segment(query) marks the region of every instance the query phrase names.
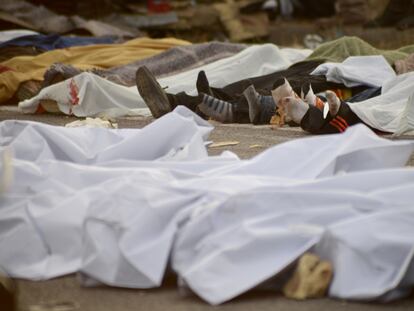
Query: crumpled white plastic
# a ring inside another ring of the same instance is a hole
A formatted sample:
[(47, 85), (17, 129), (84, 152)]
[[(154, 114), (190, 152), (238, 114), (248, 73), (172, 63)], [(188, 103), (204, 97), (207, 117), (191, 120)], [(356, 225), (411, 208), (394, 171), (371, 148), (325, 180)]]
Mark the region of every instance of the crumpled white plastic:
[[(99, 116), (116, 117), (126, 115), (148, 115), (149, 111), (146, 105), (135, 86), (127, 87), (116, 84), (87, 72), (43, 89), (34, 97), (19, 103), (19, 108), (26, 113), (35, 113), (41, 100), (49, 99), (57, 102), (60, 111), (66, 114), (73, 114), (80, 117), (91, 116)], [(308, 50), (300, 51), (289, 49), (283, 52), (277, 46), (269, 44), (251, 46), (233, 56), (171, 76), (158, 79), (159, 84), (168, 92), (174, 94), (181, 92), (186, 92), (190, 95), (196, 95), (196, 82), (199, 71), (205, 71), (212, 87), (222, 87), (245, 78), (259, 76), (285, 69), (290, 66), (293, 62), (304, 58), (309, 54)]]
[(414, 169), (404, 167), (414, 148), (413, 141), (392, 141), (380, 138), (363, 125), (357, 125), (340, 134), (299, 139), (273, 147), (249, 160), (241, 160), (229, 152), (213, 157), (207, 156), (205, 142), (212, 127), (183, 106), (141, 129), (66, 128), (24, 121), (5, 121), (0, 124), (0, 154), (8, 147), (14, 151), (13, 167), (14, 178), (9, 190), (0, 196), (0, 250), (0, 263), (12, 277), (42, 280), (78, 271), (95, 280), (109, 285), (134, 288), (159, 287), (169, 263), (180, 278), (198, 295), (211, 304), (220, 304), (237, 296), (276, 276), (305, 252), (310, 249), (333, 263), (335, 274), (329, 293), (332, 297), (369, 300), (386, 297), (397, 298), (413, 287), (414, 210), (412, 204), (414, 185)]
[(363, 85), (374, 87), (381, 87), (385, 81), (396, 77), (396, 73), (382, 55), (375, 55), (371, 56), (351, 56), (341, 63), (324, 63), (318, 66), (310, 75), (325, 75), (328, 81), (339, 83), (341, 83), (348, 87), (353, 87)]
[(14, 39), (24, 36), (33, 35), (37, 35), (40, 33), (31, 30), (23, 29), (16, 29), (12, 30), (0, 31), (0, 43), (8, 41)]
[(381, 95), (359, 102), (350, 104), (350, 108), (367, 124), (376, 129), (386, 132), (394, 133), (396, 135), (401, 135), (407, 132), (414, 130), (414, 110), (413, 106), (414, 82), (414, 72), (404, 74), (400, 75), (384, 83), (381, 90)]

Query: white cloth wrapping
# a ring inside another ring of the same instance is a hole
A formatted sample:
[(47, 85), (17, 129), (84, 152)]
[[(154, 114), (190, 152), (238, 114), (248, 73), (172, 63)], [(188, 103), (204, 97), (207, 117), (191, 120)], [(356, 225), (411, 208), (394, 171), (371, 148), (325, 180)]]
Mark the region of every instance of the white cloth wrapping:
[(397, 136), (408, 133), (412, 134), (414, 130), (414, 90), (413, 92), (408, 99), (407, 103), (404, 108), (402, 112), (401, 118), (399, 120), (398, 129), (394, 132), (394, 136)]
[(31, 30), (19, 29), (14, 29), (16, 30), (12, 30), (0, 31), (0, 43), (8, 41), (14, 39), (24, 36), (33, 35), (37, 35), (40, 33)]
[(286, 59), (292, 64), (305, 60), (308, 56), (312, 54), (313, 50), (309, 49), (288, 48), (287, 48), (280, 48), (281, 53), (284, 57)]
[(381, 87), (385, 81), (395, 78), (396, 74), (385, 58), (381, 55), (376, 55), (372, 56), (351, 56), (341, 63), (325, 63), (318, 66), (310, 75), (325, 75), (328, 81), (339, 83), (341, 83), (348, 87), (353, 87), (361, 85), (376, 87)]
[(413, 256), (414, 240), (414, 209), (412, 203), (414, 187), (414, 169), (403, 167), (414, 149), (413, 141), (390, 141), (378, 137), (363, 125), (351, 127), (343, 134), (298, 139), (269, 149), (250, 160), (241, 160), (227, 152), (217, 157), (207, 157), (205, 142), (212, 127), (184, 107), (179, 107), (143, 129), (64, 128), (24, 121), (5, 121), (0, 124), (0, 154), (11, 148), (13, 152), (14, 178), (9, 189), (0, 196), (0, 250), (0, 264), (14, 277), (42, 280), (78, 271), (97, 281), (110, 285), (137, 288), (147, 288), (160, 286), (168, 261), (181, 279), (198, 295), (211, 304), (223, 303), (276, 275), (308, 249), (333, 262), (335, 273), (329, 294), (334, 297), (358, 299), (373, 299), (388, 296), (397, 297), (414, 284)]
[(81, 117), (96, 116), (116, 117), (130, 115), (142, 115), (146, 116), (151, 115), (147, 107), (140, 96), (136, 87), (127, 87), (116, 84), (89, 72), (84, 72), (72, 78), (42, 89), (39, 94), (29, 99), (19, 103), (19, 109), (25, 113), (33, 113), (37, 111), (40, 100), (50, 99), (56, 102), (59, 110), (65, 114), (73, 115)]
[[(58, 103), (59, 110), (66, 114), (72, 114), (83, 117), (104, 115), (114, 117), (124, 115), (148, 114), (147, 106), (138, 92), (136, 87), (125, 87), (111, 82), (90, 73), (83, 73), (75, 77), (43, 89), (34, 97), (19, 103), (20, 109), (26, 113), (32, 113), (36, 111), (41, 99), (52, 99)], [(225, 58), (212, 63), (171, 76), (159, 79), (158, 81), (162, 87), (167, 88), (167, 92), (174, 94), (184, 91), (191, 95), (196, 95), (196, 82), (199, 71), (204, 70), (212, 87), (223, 87), (229, 84), (245, 78), (264, 75), (285, 69), (291, 65), (293, 61), (302, 60), (309, 54), (309, 50), (299, 51), (288, 49), (282, 53), (277, 46), (270, 44), (252, 46), (231, 57)]]
[(413, 98), (414, 90), (414, 72), (410, 72), (396, 77), (384, 83), (381, 90), (381, 95), (359, 102), (350, 104), (350, 108), (357, 114), (359, 118), (372, 127), (385, 132), (389, 132), (398, 135), (414, 130), (414, 102)]

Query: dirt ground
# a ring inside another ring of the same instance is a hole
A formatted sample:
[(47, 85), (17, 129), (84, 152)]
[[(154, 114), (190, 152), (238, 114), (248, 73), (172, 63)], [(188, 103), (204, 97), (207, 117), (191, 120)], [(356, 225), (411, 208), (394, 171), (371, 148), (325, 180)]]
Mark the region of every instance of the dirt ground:
[[(168, 277), (161, 288), (150, 290), (136, 290), (105, 287), (95, 288), (82, 288), (74, 275), (46, 281), (36, 282), (18, 280), (18, 293), (19, 310), (33, 310), (33, 306), (44, 304), (61, 304), (62, 310), (102, 311), (145, 310), (190, 310), (194, 311), (209, 310), (235, 310), (239, 311), (262, 310), (316, 311), (341, 310), (360, 310), (364, 311), (377, 310), (397, 310), (406, 311), (414, 309), (414, 296), (391, 304), (354, 303), (330, 299), (309, 300), (304, 302), (289, 300), (274, 292), (255, 291), (244, 295), (219, 307), (211, 307), (193, 295), (180, 292), (177, 288), (174, 276)], [(238, 145), (213, 148), (208, 149), (211, 155), (219, 154), (225, 150), (231, 150), (241, 157), (246, 159), (252, 157), (269, 147), (291, 140), (309, 136), (299, 128), (293, 128), (273, 129), (269, 126), (257, 126), (238, 124), (223, 125), (218, 123), (213, 123), (216, 127), (209, 138), (214, 142), (238, 141)], [(25, 119), (60, 125), (76, 120), (74, 117), (51, 115), (24, 115), (14, 112), (0, 111), (0, 120), (11, 119)], [(119, 127), (140, 128), (151, 122), (152, 118), (133, 117), (135, 118), (124, 118), (117, 120)], [(414, 166), (414, 157), (412, 157), (409, 164)], [(405, 139), (414, 139), (414, 136), (406, 136)]]
[(339, 311), (384, 311), (388, 310), (399, 311), (412, 311), (414, 306), (414, 297), (389, 304), (356, 303), (330, 299), (318, 299), (303, 301), (296, 301), (287, 299), (271, 291), (255, 291), (246, 294), (218, 307), (213, 307), (202, 301), (194, 295), (180, 293), (173, 279), (168, 280), (161, 288), (149, 290), (142, 290), (120, 289), (107, 287), (99, 288), (81, 288), (75, 275), (42, 282), (36, 282), (20, 281), (18, 285), (20, 290), (19, 298), (20, 310), (30, 310), (28, 307), (45, 303), (54, 303), (65, 304), (73, 310), (92, 311), (121, 311), (140, 310), (163, 311), (207, 311), (211, 310), (224, 311)]

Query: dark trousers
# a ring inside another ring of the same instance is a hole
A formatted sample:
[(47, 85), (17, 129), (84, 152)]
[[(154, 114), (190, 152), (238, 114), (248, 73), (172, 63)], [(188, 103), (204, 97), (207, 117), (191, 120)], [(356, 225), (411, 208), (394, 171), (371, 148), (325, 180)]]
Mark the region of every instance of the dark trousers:
[[(309, 74), (323, 62), (319, 61), (308, 61), (298, 63), (293, 65), (288, 69), (261, 76), (244, 79), (228, 85), (222, 88), (217, 88), (211, 87), (211, 93), (210, 95), (222, 100), (227, 101), (233, 104), (234, 122), (239, 123), (250, 123), (248, 109), (248, 105), (247, 101), (243, 95), (243, 91), (252, 84), (258, 92), (263, 95), (271, 95), (271, 91), (284, 83), (284, 78), (287, 79), (296, 93), (300, 95), (302, 87), (306, 93), (310, 83), (315, 93), (331, 89), (343, 88), (342, 84), (327, 82), (325, 76), (313, 76)], [(199, 96), (189, 96), (183, 92), (176, 95), (168, 94), (171, 106), (184, 105), (195, 112), (200, 101)]]
[(302, 129), (310, 133), (315, 134), (331, 134), (344, 132), (348, 127), (354, 125), (358, 123), (363, 123), (363, 121), (351, 110), (349, 105), (342, 101), (339, 110), (335, 117), (328, 115), (324, 120), (322, 111), (314, 106), (310, 106), (309, 109), (303, 118), (300, 125)]

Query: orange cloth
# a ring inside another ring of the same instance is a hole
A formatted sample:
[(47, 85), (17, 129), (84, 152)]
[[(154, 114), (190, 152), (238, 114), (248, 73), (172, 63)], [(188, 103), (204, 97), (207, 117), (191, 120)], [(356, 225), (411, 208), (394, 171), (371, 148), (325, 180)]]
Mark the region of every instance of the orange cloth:
[(11, 69), (0, 73), (0, 104), (12, 98), (21, 83), (25, 81), (32, 80), (42, 81), (44, 73), (52, 64), (58, 62), (72, 65), (77, 68), (82, 69), (87, 69), (96, 68), (105, 69), (129, 63), (155, 55), (175, 46), (192, 44), (186, 41), (173, 38), (157, 39), (141, 38), (137, 38), (121, 44), (106, 44), (75, 47), (50, 51), (36, 56), (19, 56), (0, 63), (0, 67), (5, 67)]

